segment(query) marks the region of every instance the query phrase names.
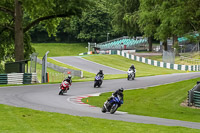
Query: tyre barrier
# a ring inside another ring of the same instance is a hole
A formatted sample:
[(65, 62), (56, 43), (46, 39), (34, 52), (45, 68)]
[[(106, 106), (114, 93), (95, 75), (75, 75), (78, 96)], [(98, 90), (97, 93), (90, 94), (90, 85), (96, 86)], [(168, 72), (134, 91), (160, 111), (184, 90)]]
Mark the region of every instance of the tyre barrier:
[(0, 84), (27, 84), (38, 83), (37, 76), (37, 74), (35, 73), (11, 73), (7, 74), (0, 74)]
[(191, 106), (200, 107), (200, 86), (199, 82), (200, 84), (199, 80), (197, 83), (192, 89), (188, 91), (188, 106)]

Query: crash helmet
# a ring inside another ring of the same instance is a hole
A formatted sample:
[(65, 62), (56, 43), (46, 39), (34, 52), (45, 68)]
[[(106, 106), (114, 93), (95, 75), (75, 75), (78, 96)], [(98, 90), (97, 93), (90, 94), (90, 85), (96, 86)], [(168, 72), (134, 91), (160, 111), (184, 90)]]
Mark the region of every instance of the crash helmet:
[(100, 72), (102, 75), (103, 71), (104, 70), (99, 70), (99, 74)]
[(120, 88), (119, 91), (122, 92), (125, 90), (122, 88)]
[(66, 79), (67, 82), (70, 82), (70, 79)]
[(68, 79), (71, 79), (72, 76), (70, 75), (68, 75)]

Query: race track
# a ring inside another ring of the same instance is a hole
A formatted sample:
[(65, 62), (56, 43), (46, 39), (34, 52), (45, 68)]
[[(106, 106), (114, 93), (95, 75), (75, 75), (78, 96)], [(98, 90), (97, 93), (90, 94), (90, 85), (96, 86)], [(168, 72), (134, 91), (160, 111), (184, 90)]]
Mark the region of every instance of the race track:
[(69, 91), (66, 95), (62, 96), (58, 95), (59, 89), (59, 84), (37, 85), (22, 86), (10, 87), (0, 87), (0, 103), (3, 104), (11, 105), (19, 107), (24, 107), (39, 110), (51, 112), (55, 112), (73, 115), (82, 116), (87, 116), (91, 117), (108, 119), (117, 120), (140, 123), (152, 124), (172, 126), (179, 126), (200, 129), (200, 123), (182, 121), (151, 117), (132, 115), (122, 112), (117, 112), (114, 114), (102, 113), (100, 108), (96, 107), (92, 107), (86, 104), (81, 104), (80, 98), (90, 95), (104, 92), (113, 91), (123, 86), (126, 89), (130, 89), (145, 88), (145, 87), (158, 85), (180, 81), (189, 79), (199, 77), (200, 73), (196, 72), (197, 73), (184, 73), (165, 75), (147, 77), (143, 77), (137, 78), (133, 81), (128, 81), (125, 79), (108, 80), (104, 80), (103, 84), (101, 88), (93, 88), (93, 82), (83, 82), (73, 83)]
[[(106, 74), (126, 74), (126, 71), (124, 71), (113, 68), (99, 64), (88, 60), (86, 60), (80, 57), (74, 56), (63, 56), (61, 57), (50, 57), (53, 59), (62, 63), (78, 68), (82, 70), (84, 70), (91, 73), (95, 73), (95, 74), (100, 71), (98, 70), (103, 70), (103, 73)], [(127, 69), (128, 71), (128, 68)]]

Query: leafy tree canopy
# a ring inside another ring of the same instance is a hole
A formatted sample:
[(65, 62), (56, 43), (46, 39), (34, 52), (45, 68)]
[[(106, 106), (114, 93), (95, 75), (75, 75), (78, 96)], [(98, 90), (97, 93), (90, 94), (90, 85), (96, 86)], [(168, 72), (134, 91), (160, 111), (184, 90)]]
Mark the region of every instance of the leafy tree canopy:
[[(1, 16), (0, 25), (0, 36), (4, 36), (3, 38), (7, 38), (7, 40), (9, 43), (9, 39), (11, 39), (11, 44), (7, 45), (10, 49), (13, 49), (15, 58), (16, 61), (25, 59), (24, 58), (24, 54), (27, 50), (24, 46), (24, 42), (29, 39), (23, 39), (28, 36), (27, 35), (23, 35), (28, 31), (34, 26), (40, 23), (41, 22), (43, 22), (45, 27), (49, 33), (50, 34), (56, 33), (55, 32), (57, 27), (61, 20), (61, 18), (71, 17), (76, 15), (80, 16), (82, 14), (82, 10), (87, 7), (90, 6), (91, 1), (89, 0), (1, 0), (0, 3), (0, 18)], [(9, 33), (12, 33), (12, 37), (8, 39), (6, 35), (8, 36)], [(7, 51), (8, 50), (4, 50), (3, 55), (5, 55)], [(3, 45), (3, 41), (1, 39), (0, 44), (1, 45)], [(12, 44), (15, 43), (14, 48)], [(3, 47), (5, 46), (0, 46)]]

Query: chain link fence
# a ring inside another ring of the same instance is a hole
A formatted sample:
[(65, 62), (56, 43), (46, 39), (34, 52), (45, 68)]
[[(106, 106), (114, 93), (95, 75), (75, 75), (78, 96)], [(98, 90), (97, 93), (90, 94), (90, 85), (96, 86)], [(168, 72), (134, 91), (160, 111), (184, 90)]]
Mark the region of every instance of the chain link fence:
[(173, 51), (164, 51), (163, 49), (163, 62), (168, 63), (175, 64), (175, 52)]

